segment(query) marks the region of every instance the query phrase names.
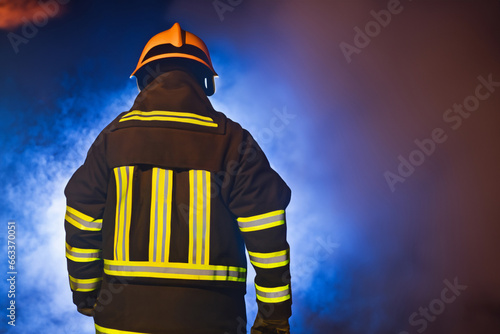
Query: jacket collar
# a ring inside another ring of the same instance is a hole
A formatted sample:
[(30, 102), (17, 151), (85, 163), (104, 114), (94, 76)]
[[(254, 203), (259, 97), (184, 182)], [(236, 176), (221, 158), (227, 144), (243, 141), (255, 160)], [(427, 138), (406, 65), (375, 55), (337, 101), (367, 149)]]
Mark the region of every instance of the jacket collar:
[(208, 98), (200, 86), (190, 74), (179, 70), (174, 70), (160, 75), (155, 80), (142, 90), (136, 98), (131, 110), (152, 111), (158, 110), (190, 112), (202, 115), (213, 115), (215, 112)]

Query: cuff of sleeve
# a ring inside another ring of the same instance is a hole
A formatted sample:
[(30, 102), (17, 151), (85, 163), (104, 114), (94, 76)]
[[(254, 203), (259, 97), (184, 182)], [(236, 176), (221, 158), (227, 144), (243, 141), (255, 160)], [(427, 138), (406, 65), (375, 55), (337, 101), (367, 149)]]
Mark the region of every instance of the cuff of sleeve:
[(257, 300), (258, 308), (258, 316), (265, 320), (279, 320), (288, 319), (292, 315), (291, 306), (291, 300), (286, 301), (278, 303), (264, 303)]
[(73, 303), (80, 309), (89, 308), (93, 308), (96, 302), (99, 291), (98, 289), (93, 291), (87, 292), (81, 292), (73, 291)]

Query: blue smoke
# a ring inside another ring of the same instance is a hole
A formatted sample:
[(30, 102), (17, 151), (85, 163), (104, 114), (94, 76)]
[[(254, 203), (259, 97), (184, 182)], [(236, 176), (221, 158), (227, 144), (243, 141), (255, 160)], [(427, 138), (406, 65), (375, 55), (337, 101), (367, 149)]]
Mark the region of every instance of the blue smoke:
[[(11, 149), (3, 154), (2, 171), (6, 171), (2, 184), (4, 203), (1, 217), (3, 222), (16, 221), (17, 276), (15, 301), (17, 306), (15, 327), (8, 326), (6, 321), (2, 321), (2, 329), (10, 329), (16, 333), (36, 333), (40, 332), (69, 333), (92, 332), (92, 323), (88, 319), (78, 316), (72, 303), (66, 269), (64, 250), (64, 232), (63, 225), (65, 209), (64, 187), (72, 173), (83, 163), (88, 148), (102, 127), (114, 118), (116, 114), (129, 108), (134, 97), (134, 86), (131, 82), (127, 87), (118, 91), (111, 91), (78, 89), (78, 93), (67, 91), (51, 110), (38, 109), (38, 114), (47, 115), (47, 118), (37, 118), (37, 124), (25, 126), (35, 114), (29, 113), (19, 113), (20, 117), (16, 120), (23, 125), (20, 135), (3, 138), (5, 145)], [(2, 309), (5, 310), (10, 299), (2, 298)], [(6, 239), (2, 238), (2, 244), (6, 245)], [(7, 268), (2, 265), (3, 272), (7, 272)], [(2, 292), (8, 288), (2, 284)]]

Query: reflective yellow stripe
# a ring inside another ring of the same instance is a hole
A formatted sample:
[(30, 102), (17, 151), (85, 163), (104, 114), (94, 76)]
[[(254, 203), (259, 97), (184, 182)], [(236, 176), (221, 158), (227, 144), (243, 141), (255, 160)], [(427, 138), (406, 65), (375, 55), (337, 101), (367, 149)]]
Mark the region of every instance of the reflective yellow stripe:
[(211, 213), (211, 172), (204, 172), (204, 188), (205, 186), (204, 193), (204, 201), (205, 221), (203, 235), (204, 233), (203, 241), (204, 259), (202, 260), (202, 264), (209, 264), (210, 252), (210, 233), (211, 225), (210, 221)]
[(189, 233), (188, 256), (188, 263), (195, 263), (196, 259), (195, 260), (196, 251), (195, 246), (196, 244), (195, 239), (195, 235), (193, 227), (195, 223), (194, 215), (195, 211), (195, 206), (193, 205), (195, 196), (194, 186), (193, 185), (194, 183), (195, 171), (190, 169), (189, 174), (189, 179), (190, 195), (189, 204), (190, 202), (189, 211)]
[(283, 286), (270, 288), (268, 287), (262, 287), (256, 284), (255, 285), (256, 291), (256, 295), (257, 299), (263, 302), (268, 303), (277, 303), (285, 301), (291, 298), (290, 289), (290, 285)]
[(164, 235), (163, 259), (167, 262), (169, 261), (169, 258), (171, 231), (172, 203), (173, 176), (173, 171), (168, 169), (166, 177), (166, 186), (165, 193), (166, 197), (165, 201), (166, 207), (164, 208), (166, 212), (163, 217), (164, 221), (165, 228)]
[(133, 110), (128, 113), (121, 118), (123, 119), (132, 116), (138, 116), (136, 115), (143, 116), (158, 115), (167, 116), (188, 117), (197, 119), (207, 121), (213, 122), (213, 119), (207, 116), (204, 116), (193, 113), (186, 112), (168, 111), (150, 111), (146, 112), (138, 110)]
[(102, 279), (102, 277), (97, 278), (85, 279), (78, 279), (71, 276), (69, 276), (71, 290), (81, 292), (86, 292), (95, 290), (100, 287)]
[(100, 260), (101, 256), (101, 250), (97, 249), (84, 249), (80, 248), (72, 247), (67, 243), (66, 244), (66, 257), (71, 260), (77, 262), (90, 262), (98, 260)]
[(237, 218), (238, 223), (239, 227), (242, 232), (248, 232), (257, 231), (270, 228), (281, 225), (285, 223), (285, 210), (278, 210), (267, 213), (249, 217), (241, 217)]
[(249, 257), (252, 264), (257, 267), (267, 269), (275, 268), (284, 266), (289, 263), (289, 249), (277, 252), (265, 253), (260, 253), (248, 251)]
[(214, 122), (212, 118), (191, 113), (184, 112), (164, 111), (152, 111), (146, 112), (135, 110), (126, 114), (121, 118), (119, 122), (134, 120), (145, 121), (165, 121), (187, 123), (210, 127), (218, 127), (218, 124)]
[(157, 239), (157, 227), (156, 229), (157, 220), (158, 192), (158, 184), (157, 180), (159, 176), (158, 175), (158, 169), (153, 167), (152, 174), (152, 181), (151, 185), (152, 185), (151, 195), (150, 218), (150, 225), (149, 248), (149, 260), (155, 261), (156, 252), (157, 246), (156, 247)]
[(201, 170), (196, 170), (196, 179), (197, 181), (194, 187), (196, 187), (196, 195), (195, 199), (196, 203), (194, 210), (196, 211), (196, 220), (194, 228), (196, 229), (195, 233), (196, 233), (196, 258), (197, 260), (193, 263), (201, 263), (203, 242), (204, 235), (203, 234), (203, 221), (204, 217), (203, 212), (204, 208), (203, 187), (203, 183), (199, 181), (203, 178)]
[(67, 205), (66, 209), (66, 213), (65, 217), (66, 221), (81, 230), (96, 231), (100, 231), (102, 227), (102, 219), (96, 219), (84, 214), (77, 210)]
[(190, 199), (189, 220), (189, 247), (188, 262), (195, 264), (209, 264), (210, 235), (210, 209), (211, 175), (209, 171), (195, 170), (189, 170)]
[(121, 234), (121, 225), (122, 217), (121, 219), (122, 203), (121, 196), (122, 196), (121, 173), (119, 168), (115, 168), (114, 170), (116, 185), (116, 196), (117, 200), (116, 202), (115, 225), (114, 248), (114, 258), (116, 259), (120, 258), (119, 251), (119, 242)]
[(114, 246), (115, 244), (114, 255), (115, 259), (120, 260), (128, 260), (129, 254), (129, 244), (130, 228), (132, 197), (133, 174), (134, 170), (134, 166), (124, 166), (120, 167), (114, 168), (114, 172), (116, 181), (116, 187), (117, 197), (116, 208), (115, 227)]
[(152, 175), (152, 191), (151, 198), (150, 221), (150, 231), (149, 258), (151, 261), (168, 262), (169, 256), (171, 229), (171, 216), (172, 194), (173, 171), (156, 168), (153, 168)]
[(246, 278), (246, 268), (218, 265), (208, 265), (181, 263), (165, 263), (142, 261), (115, 261), (104, 259), (104, 272), (108, 275), (134, 277), (156, 278), (177, 279), (215, 281), (228, 281), (245, 282)]
[(136, 332), (119, 330), (107, 328), (95, 324), (96, 334), (147, 334), (149, 333)]
[(159, 179), (160, 185), (158, 197), (159, 202), (158, 213), (159, 218), (158, 227), (158, 257), (160, 260), (163, 252), (164, 244), (163, 234), (165, 229), (164, 219), (165, 203), (165, 170), (161, 169), (159, 173), (160, 178)]
[(132, 211), (132, 196), (133, 178), (133, 174), (134, 168), (129, 166), (130, 176), (127, 188), (127, 197), (126, 216), (125, 223), (126, 221), (125, 240), (125, 260), (129, 260), (130, 236), (131, 215)]
[(189, 170), (189, 201), (190, 205), (189, 212), (189, 252), (188, 263), (208, 264), (210, 257), (210, 199), (211, 183), (210, 172), (199, 170)]

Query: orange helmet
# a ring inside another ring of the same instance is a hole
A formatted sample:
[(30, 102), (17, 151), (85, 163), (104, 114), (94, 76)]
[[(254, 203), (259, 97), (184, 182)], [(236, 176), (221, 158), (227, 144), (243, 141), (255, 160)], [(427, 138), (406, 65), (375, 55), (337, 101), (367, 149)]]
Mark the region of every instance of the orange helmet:
[(140, 68), (149, 63), (156, 60), (168, 58), (180, 58), (189, 59), (200, 63), (210, 70), (208, 73), (213, 84), (214, 76), (217, 76), (212, 64), (208, 49), (204, 42), (197, 36), (189, 32), (182, 30), (179, 23), (175, 23), (171, 28), (152, 37), (148, 42), (143, 50), (136, 68), (130, 77), (132, 78)]

